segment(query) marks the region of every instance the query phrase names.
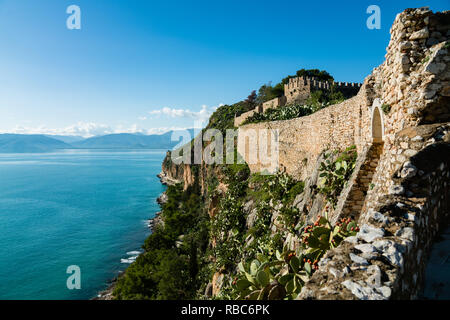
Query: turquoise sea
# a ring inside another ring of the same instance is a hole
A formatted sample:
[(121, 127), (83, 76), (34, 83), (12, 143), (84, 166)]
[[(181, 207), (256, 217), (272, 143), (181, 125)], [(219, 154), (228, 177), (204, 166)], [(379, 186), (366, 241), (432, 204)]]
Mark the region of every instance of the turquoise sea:
[[(165, 155), (165, 150), (115, 152), (106, 150), (66, 150), (58, 153), (38, 154), (0, 154), (0, 299), (90, 299), (107, 286), (107, 282), (128, 266), (124, 261), (135, 255), (149, 234), (147, 222), (159, 209), (155, 199), (165, 190), (155, 175), (161, 171), (161, 163)], [(66, 268), (71, 265), (78, 265), (81, 270), (81, 289), (69, 290), (66, 285), (67, 277)]]

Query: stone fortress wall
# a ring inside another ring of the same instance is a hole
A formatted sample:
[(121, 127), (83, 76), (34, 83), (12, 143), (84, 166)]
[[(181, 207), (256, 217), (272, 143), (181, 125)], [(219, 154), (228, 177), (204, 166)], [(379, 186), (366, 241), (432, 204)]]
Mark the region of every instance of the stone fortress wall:
[[(315, 78), (305, 77), (298, 77), (289, 79), (289, 83), (284, 85), (284, 89), (286, 100), (286, 104), (292, 104), (297, 103), (301, 104), (305, 103), (310, 96), (312, 92), (318, 90), (329, 91), (334, 84), (326, 81), (320, 81)], [(357, 93), (362, 84), (358, 83), (334, 82), (335, 87), (338, 89), (345, 90), (351, 92)]]
[(363, 84), (359, 83), (335, 82), (333, 83), (325, 81), (320, 81), (315, 78), (303, 76), (301, 77), (290, 78), (288, 84), (284, 84), (284, 95), (265, 102), (261, 105), (235, 118), (234, 126), (238, 127), (249, 117), (256, 113), (262, 113), (271, 108), (275, 108), (287, 105), (298, 104), (304, 104), (311, 95), (311, 93), (318, 90), (327, 91), (331, 90), (332, 86), (350, 96), (356, 94), (360, 89)]
[[(339, 104), (328, 107), (308, 116), (288, 120), (256, 123), (239, 127), (238, 142), (238, 151), (247, 160), (251, 158), (251, 152), (259, 149), (259, 141), (255, 141), (254, 149), (249, 148), (250, 135), (259, 135), (260, 130), (278, 130), (278, 136), (279, 168), (297, 179), (303, 180), (310, 175), (320, 154), (326, 149), (336, 150), (343, 149), (352, 145), (356, 145), (359, 153), (371, 140), (370, 131), (370, 113), (371, 101), (365, 94), (366, 90), (364, 86), (358, 95)], [(250, 168), (252, 172), (260, 172), (269, 168), (261, 161), (247, 161)]]
[[(450, 12), (434, 13), (427, 8), (408, 9), (397, 15), (391, 30), (391, 37), (384, 63), (375, 69), (365, 80), (357, 96), (319, 111), (309, 116), (290, 120), (245, 125), (239, 128), (238, 150), (246, 160), (250, 158), (249, 150), (242, 147), (249, 135), (262, 129), (277, 129), (279, 142), (279, 168), (299, 179), (306, 179), (313, 171), (321, 154), (326, 150), (342, 150), (351, 145), (357, 145), (359, 165), (356, 169), (345, 193), (341, 194), (340, 202), (332, 218), (354, 216), (362, 228), (359, 234), (336, 249), (329, 251), (311, 280), (304, 287), (301, 295), (302, 299), (367, 299), (414, 298), (418, 296), (424, 280), (424, 270), (433, 238), (448, 221), (450, 206), (450, 85), (449, 26)], [(264, 169), (263, 163), (248, 164), (253, 173)], [(382, 110), (383, 105), (389, 106), (391, 110), (385, 114)]]

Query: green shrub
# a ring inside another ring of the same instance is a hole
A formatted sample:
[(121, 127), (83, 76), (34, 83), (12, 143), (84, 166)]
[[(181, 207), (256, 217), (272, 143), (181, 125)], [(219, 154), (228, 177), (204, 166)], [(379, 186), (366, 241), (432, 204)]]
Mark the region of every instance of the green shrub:
[(312, 113), (311, 107), (306, 106), (294, 105), (285, 106), (276, 108), (271, 108), (267, 110), (263, 113), (257, 113), (247, 118), (243, 124), (264, 122), (265, 121), (270, 121), (287, 120), (296, 118), (308, 115)]
[(383, 104), (381, 107), (382, 110), (384, 114), (389, 114), (389, 113), (391, 110), (391, 106), (388, 104)]
[[(118, 299), (166, 299), (170, 300), (191, 299), (196, 297), (197, 291), (202, 284), (198, 279), (198, 274), (204, 275), (210, 262), (204, 259), (207, 254), (209, 239), (209, 220), (201, 205), (202, 199), (199, 193), (198, 185), (194, 185), (183, 191), (183, 187), (179, 184), (167, 188), (168, 201), (162, 207), (162, 216), (164, 220), (164, 226), (157, 227), (146, 240), (143, 247), (145, 251), (127, 269), (124, 275), (118, 279), (113, 295)], [(183, 240), (177, 248), (176, 244), (183, 234)]]
[(328, 106), (336, 104), (343, 102), (346, 98), (342, 92), (337, 90), (333, 85), (330, 91), (320, 91), (322, 90), (313, 91), (310, 96), (306, 102), (307, 105), (309, 105), (313, 113), (318, 111)]
[(226, 176), (228, 187), (227, 191), (220, 201), (219, 205), (219, 209), (216, 215), (211, 222), (211, 236), (215, 241), (216, 244), (213, 250), (213, 254), (215, 259), (215, 266), (216, 270), (225, 269), (230, 269), (241, 255), (243, 238), (245, 233), (246, 218), (242, 208), (248, 185), (249, 169), (246, 164), (240, 165), (225, 165), (221, 168)]
[(357, 224), (349, 218), (345, 219), (342, 219), (333, 227), (326, 217), (319, 216), (316, 222), (312, 225), (306, 226), (303, 231), (301, 236), (304, 247), (306, 249), (305, 254), (313, 263), (315, 266), (317, 263), (329, 249), (335, 248), (347, 237), (355, 235), (359, 230)]
[(224, 289), (229, 299), (262, 300), (285, 300), (295, 299), (299, 294), (305, 282), (307, 282), (312, 275), (314, 271), (318, 269), (318, 263), (325, 253), (330, 249), (336, 247), (347, 237), (356, 235), (359, 229), (354, 221), (347, 219), (343, 219), (333, 228), (326, 217), (319, 217), (314, 225), (304, 227), (301, 234), (302, 242), (302, 247), (295, 252), (285, 249), (280, 253), (277, 249), (274, 255), (268, 255), (263, 253), (257, 254), (256, 258), (246, 263), (241, 261), (238, 265), (238, 274), (234, 279), (230, 279), (227, 285)]
[(336, 155), (338, 152), (324, 153), (324, 160), (320, 165), (320, 172), (319, 176), (322, 180), (319, 183), (319, 192), (326, 195), (328, 201), (334, 206), (337, 204), (338, 198), (346, 183), (349, 179), (355, 167), (357, 156), (356, 147), (354, 146), (348, 148), (343, 152), (338, 155), (337, 159), (333, 161), (332, 157)]

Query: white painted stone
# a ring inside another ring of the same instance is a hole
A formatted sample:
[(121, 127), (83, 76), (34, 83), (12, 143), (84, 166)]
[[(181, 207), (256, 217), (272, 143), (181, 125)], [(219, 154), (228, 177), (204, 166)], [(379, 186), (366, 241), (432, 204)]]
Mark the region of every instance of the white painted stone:
[(416, 215), (412, 213), (406, 213), (405, 216), (405, 218), (409, 220), (410, 221), (414, 221), (412, 222), (417, 223), (419, 219), (418, 219)]
[(354, 247), (358, 250), (359, 250), (364, 253), (376, 253), (377, 251), (377, 249), (371, 244), (360, 244)]
[(406, 239), (410, 241), (414, 241), (414, 237), (415, 237), (414, 233), (414, 229), (409, 227), (405, 227), (397, 231), (395, 235), (404, 239)]
[(389, 188), (389, 193), (395, 195), (402, 195), (405, 191), (404, 187), (403, 186), (395, 185)]
[(352, 237), (348, 237), (344, 239), (344, 241), (354, 244), (358, 243), (358, 238), (355, 236), (350, 236)]
[(367, 265), (369, 264), (367, 260), (352, 253), (349, 254), (351, 260), (356, 263), (362, 265)]
[(392, 290), (388, 287), (387, 286), (383, 286), (383, 287), (377, 289), (377, 291), (379, 291), (382, 295), (383, 297), (387, 299), (390, 298), (391, 294), (392, 294)]
[(345, 280), (342, 284), (355, 295), (358, 299), (363, 300), (384, 300), (385, 298), (384, 296), (375, 292), (373, 288), (366, 287), (358, 283), (349, 280)]
[(347, 280), (342, 283), (347, 289), (351, 291), (353, 295), (354, 295), (359, 299), (364, 300), (368, 300), (368, 297), (366, 293), (365, 295), (364, 289), (362, 286), (352, 281), (348, 280)]
[(376, 211), (372, 213), (372, 217), (375, 221), (386, 224), (388, 222), (388, 218), (379, 212), (376, 212)]
[(392, 265), (397, 267), (401, 269), (403, 269), (404, 263), (403, 255), (398, 251), (396, 250), (391, 250), (383, 254), (389, 261)]
[(400, 174), (402, 178), (409, 178), (414, 177), (417, 173), (418, 169), (409, 161), (407, 161), (403, 166), (403, 167)]
[(336, 278), (340, 278), (342, 276), (341, 272), (331, 267), (328, 269), (331, 274)]
[(361, 239), (369, 243), (374, 241), (376, 239), (380, 238), (384, 236), (384, 230), (381, 228), (376, 228), (366, 224), (365, 224), (361, 226), (360, 231), (357, 235), (358, 239)]

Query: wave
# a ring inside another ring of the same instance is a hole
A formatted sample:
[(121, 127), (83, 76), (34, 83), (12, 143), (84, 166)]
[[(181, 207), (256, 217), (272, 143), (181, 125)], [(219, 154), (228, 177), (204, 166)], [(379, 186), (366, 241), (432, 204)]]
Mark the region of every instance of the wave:
[(142, 254), (142, 251), (130, 251), (125, 254), (129, 255), (133, 255), (131, 256), (138, 255)]
[(126, 253), (126, 254), (130, 256), (127, 258), (123, 258), (121, 259), (121, 263), (126, 264), (130, 264), (134, 262), (135, 262), (139, 255), (140, 255), (144, 252), (143, 251), (135, 250), (134, 251), (130, 251)]
[(134, 262), (136, 260), (128, 259), (121, 259), (121, 263), (124, 264), (130, 264)]

